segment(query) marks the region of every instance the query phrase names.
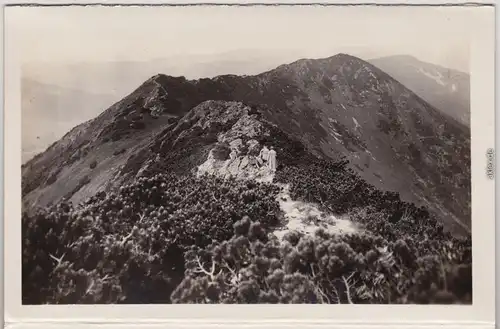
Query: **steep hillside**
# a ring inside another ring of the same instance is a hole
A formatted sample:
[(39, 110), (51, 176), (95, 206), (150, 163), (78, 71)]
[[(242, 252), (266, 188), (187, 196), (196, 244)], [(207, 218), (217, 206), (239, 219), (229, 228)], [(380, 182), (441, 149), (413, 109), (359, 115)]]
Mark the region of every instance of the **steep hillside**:
[(470, 78), (469, 74), (421, 61), (411, 56), (404, 56), (392, 56), (375, 59), (368, 61), (389, 74), (436, 108), (451, 116), (466, 125), (470, 127)]
[(203, 133), (196, 127), (190, 134), (186, 130), (206, 105), (196, 106), (207, 100), (239, 101), (248, 104), (283, 132), (301, 141), (314, 156), (325, 159), (338, 160), (345, 155), (352, 165), (352, 169), (369, 183), (382, 190), (398, 192), (404, 200), (426, 206), (446, 223), (447, 228), (458, 233), (468, 232), (470, 223), (470, 136), (468, 128), (438, 111), (388, 75), (372, 65), (350, 55), (340, 54), (329, 58), (317, 60), (301, 60), (255, 76), (226, 75), (210, 79), (189, 80), (157, 74), (131, 94), (107, 110), (95, 119), (75, 128), (41, 155), (23, 166), (23, 194), (26, 211), (35, 206), (44, 206), (67, 197), (76, 202), (84, 199), (101, 189), (107, 189), (132, 179), (146, 162), (159, 158), (161, 163), (177, 163), (177, 170), (188, 171), (204, 161), (220, 130), (227, 122), (216, 125)]

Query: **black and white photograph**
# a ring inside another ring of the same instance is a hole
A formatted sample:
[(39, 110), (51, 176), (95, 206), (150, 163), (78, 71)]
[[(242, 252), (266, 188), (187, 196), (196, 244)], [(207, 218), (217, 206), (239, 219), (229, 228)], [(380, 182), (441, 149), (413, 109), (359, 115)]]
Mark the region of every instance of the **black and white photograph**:
[[(472, 47), (475, 37), (473, 26), (482, 16), (460, 7), (266, 6), (76, 6), (10, 7), (10, 27), (15, 30), (19, 69), (20, 153), (18, 186), (20, 211), (10, 219), (19, 225), (21, 298), (21, 305), (142, 304), (331, 304), (341, 304), (472, 305), (476, 303), (475, 247), (490, 243), (490, 235), (472, 235), (481, 225), (494, 231), (488, 204), (484, 218), (474, 217), (472, 143), (474, 115), (493, 112), (488, 106), (472, 109), (473, 70), (472, 57), (482, 49)], [(486, 147), (478, 151), (479, 180), (486, 182)]]

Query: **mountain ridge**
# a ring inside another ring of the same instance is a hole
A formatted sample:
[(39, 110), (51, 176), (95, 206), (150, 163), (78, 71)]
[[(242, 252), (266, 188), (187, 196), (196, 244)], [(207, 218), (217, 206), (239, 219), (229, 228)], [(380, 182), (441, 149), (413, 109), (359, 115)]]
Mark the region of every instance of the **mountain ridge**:
[[(425, 204), (446, 218), (446, 222), (456, 230), (462, 230), (470, 224), (470, 203), (463, 205), (469, 194), (470, 174), (470, 136), (464, 125), (435, 109), (386, 73), (368, 63), (348, 54), (339, 54), (327, 58), (316, 60), (303, 59), (254, 76), (221, 75), (211, 79), (188, 80), (183, 77), (172, 77), (159, 74), (151, 77), (129, 95), (65, 138), (79, 140), (76, 144), (68, 143), (69, 147), (59, 147), (53, 154), (68, 152), (81, 153), (75, 159), (55, 160), (54, 155), (46, 154), (27, 164), (23, 170), (23, 194), (31, 204), (46, 204), (41, 195), (61, 186), (43, 186), (49, 177), (56, 177), (59, 171), (76, 172), (84, 173), (90, 164), (85, 149), (91, 155), (98, 148), (103, 155), (114, 149), (116, 153), (114, 161), (126, 166), (136, 152), (144, 157), (133, 161), (146, 161), (153, 156), (148, 147), (149, 143), (141, 138), (159, 141), (190, 109), (207, 100), (240, 101), (252, 105), (265, 105), (262, 110), (264, 117), (291, 135), (296, 135), (315, 156), (337, 159), (347, 155), (353, 167), (362, 177), (379, 188), (398, 191), (405, 200)], [(56, 168), (52, 176), (38, 169), (47, 167), (47, 163), (52, 163)], [(424, 139), (441, 134), (446, 142)], [(459, 163), (449, 168), (448, 164), (452, 158), (459, 158)], [(446, 186), (441, 185), (444, 177), (450, 181)], [(114, 168), (115, 175), (120, 175), (119, 170)], [(86, 131), (91, 128), (96, 134)]]
[[(52, 89), (57, 88), (72, 88), (77, 91), (84, 87), (81, 92), (90, 93), (99, 93), (103, 90), (108, 90), (112, 93), (106, 97), (114, 102), (126, 96), (136, 89), (138, 84), (151, 77), (154, 72), (168, 72), (170, 76), (178, 76), (183, 73), (187, 74), (192, 79), (199, 79), (198, 76), (215, 77), (223, 75), (231, 75), (248, 76), (250, 71), (251, 76), (274, 70), (280, 65), (276, 55), (272, 61), (276, 66), (269, 64), (265, 71), (266, 65), (260, 65), (261, 69), (253, 69), (239, 68), (242, 64), (241, 59), (238, 65), (231, 66), (233, 62), (217, 61), (215, 56), (208, 56), (208, 63), (203, 62), (203, 55), (185, 60), (178, 57), (163, 59), (156, 59), (151, 62), (126, 62), (88, 63), (81, 63), (64, 67), (30, 64), (23, 67), (23, 89), (25, 80), (42, 79), (44, 82), (47, 76), (50, 83), (42, 82)], [(72, 113), (70, 118), (73, 123), (67, 122), (59, 122), (58, 126), (61, 131), (55, 135), (41, 131), (36, 125), (30, 129), (24, 129), (30, 132), (25, 138), (27, 144), (23, 148), (23, 162), (46, 148), (52, 142), (75, 125), (82, 123), (82, 119), (86, 120), (90, 119), (91, 113), (96, 113), (97, 107), (89, 105), (87, 111), (80, 111), (83, 115)], [(414, 87), (410, 89), (439, 110), (454, 117), (454, 113), (449, 113), (447, 102), (453, 105), (461, 96), (455, 94), (447, 101), (438, 100), (443, 96), (437, 95), (438, 99), (437, 103), (426, 97), (427, 91), (420, 92), (418, 84), (416, 87), (411, 84), (413, 79), (400, 79), (389, 70), (388, 71), (397, 81), (401, 80), (406, 87)], [(59, 120), (59, 115), (51, 115), (43, 109), (53, 107), (49, 91), (47, 99), (36, 99), (35, 105), (43, 110), (43, 116), (39, 119)], [(407, 55), (397, 55), (380, 58), (384, 59), (396, 59), (396, 62), (402, 62), (398, 58), (413, 62), (422, 63), (417, 58)], [(257, 51), (251, 61), (256, 62), (262, 60), (269, 63), (270, 57)], [(84, 96), (87, 101), (79, 103), (104, 104), (97, 96)], [(69, 99), (74, 98), (73, 93), (65, 92), (61, 96)], [(170, 63), (176, 62), (182, 63), (181, 67), (174, 69)], [(185, 66), (191, 61), (200, 67), (198, 68)], [(240, 55), (232, 56), (234, 61), (243, 56), (240, 51)], [(302, 58), (282, 65), (288, 65), (307, 58)], [(450, 70), (438, 65), (433, 65), (443, 71)], [(73, 79), (69, 74), (78, 75), (81, 79)], [(329, 57), (311, 59), (314, 60), (325, 60)], [(227, 72), (232, 74), (216, 74), (216, 72)], [(117, 81), (111, 82), (110, 77), (115, 77)], [(431, 80), (425, 83), (432, 84), (436, 82)], [(469, 101), (464, 99), (466, 108)], [(220, 68), (213, 68), (216, 63)], [(285, 58), (293, 58), (291, 54)], [(367, 62), (377, 61), (372, 59)], [(441, 88), (437, 84), (435, 88)], [(28, 104), (23, 107), (32, 106)], [(111, 105), (111, 101), (106, 101)], [(97, 77), (93, 79), (88, 77)]]

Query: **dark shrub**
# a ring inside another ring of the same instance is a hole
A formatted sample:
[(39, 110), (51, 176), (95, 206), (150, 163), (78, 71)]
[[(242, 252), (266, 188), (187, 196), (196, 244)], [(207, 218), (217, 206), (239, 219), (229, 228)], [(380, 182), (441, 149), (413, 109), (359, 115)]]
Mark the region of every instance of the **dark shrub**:
[(51, 185), (57, 181), (57, 174), (59, 173), (55, 172), (50, 175), (46, 181), (46, 185), (48, 186)]
[(247, 155), (249, 150), (249, 146), (245, 143), (244, 142), (240, 149), (241, 155)]
[(217, 143), (212, 152), (214, 157), (216, 160), (220, 160), (222, 161), (228, 159), (230, 152), (230, 148), (228, 144), (226, 143)]
[[(199, 178), (166, 174), (159, 174), (154, 177), (141, 177), (132, 183), (124, 185), (117, 191), (106, 194), (102, 193), (77, 206), (62, 202), (40, 211), (32, 216), (23, 214), (23, 302), (30, 304), (41, 304), (162, 303), (170, 303), (170, 295), (184, 278), (186, 260), (184, 255), (193, 247), (205, 248), (213, 244), (230, 239), (235, 231), (262, 239), (262, 232), (277, 224), (279, 205), (275, 199), (279, 189), (271, 185), (256, 183), (250, 186), (243, 182), (209, 177)], [(245, 201), (249, 194), (261, 201), (258, 208)], [(59, 265), (51, 256), (62, 259)], [(250, 222), (250, 218), (259, 218), (259, 222)], [(88, 181), (87, 175), (80, 182)], [(241, 194), (242, 189), (248, 194)]]
[(78, 184), (79, 186), (83, 186), (87, 184), (91, 181), (89, 176), (87, 175), (86, 175), (80, 179)]
[(122, 154), (126, 152), (126, 149), (122, 148), (122, 149), (117, 150), (112, 154), (116, 156), (117, 155), (118, 155)]
[(144, 122), (140, 121), (136, 121), (131, 124), (132, 128), (141, 130), (144, 129), (145, 129), (146, 125)]

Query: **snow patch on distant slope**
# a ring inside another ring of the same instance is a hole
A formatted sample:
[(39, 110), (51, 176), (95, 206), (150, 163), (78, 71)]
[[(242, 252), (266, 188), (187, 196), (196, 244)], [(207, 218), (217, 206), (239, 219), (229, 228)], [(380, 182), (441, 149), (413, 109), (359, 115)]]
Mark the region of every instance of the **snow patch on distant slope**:
[(355, 125), (355, 129), (359, 129), (357, 128), (361, 129), (361, 127), (357, 120), (356, 120), (353, 116), (352, 119)]
[(366, 151), (373, 160), (378, 162), (378, 161), (374, 156), (369, 150), (366, 150)]
[(437, 75), (432, 74), (434, 73), (428, 72), (422, 68), (417, 69), (426, 76), (433, 80), (437, 83), (443, 86), (447, 85), (446, 84), (443, 80), (443, 77), (441, 73), (436, 71)]

